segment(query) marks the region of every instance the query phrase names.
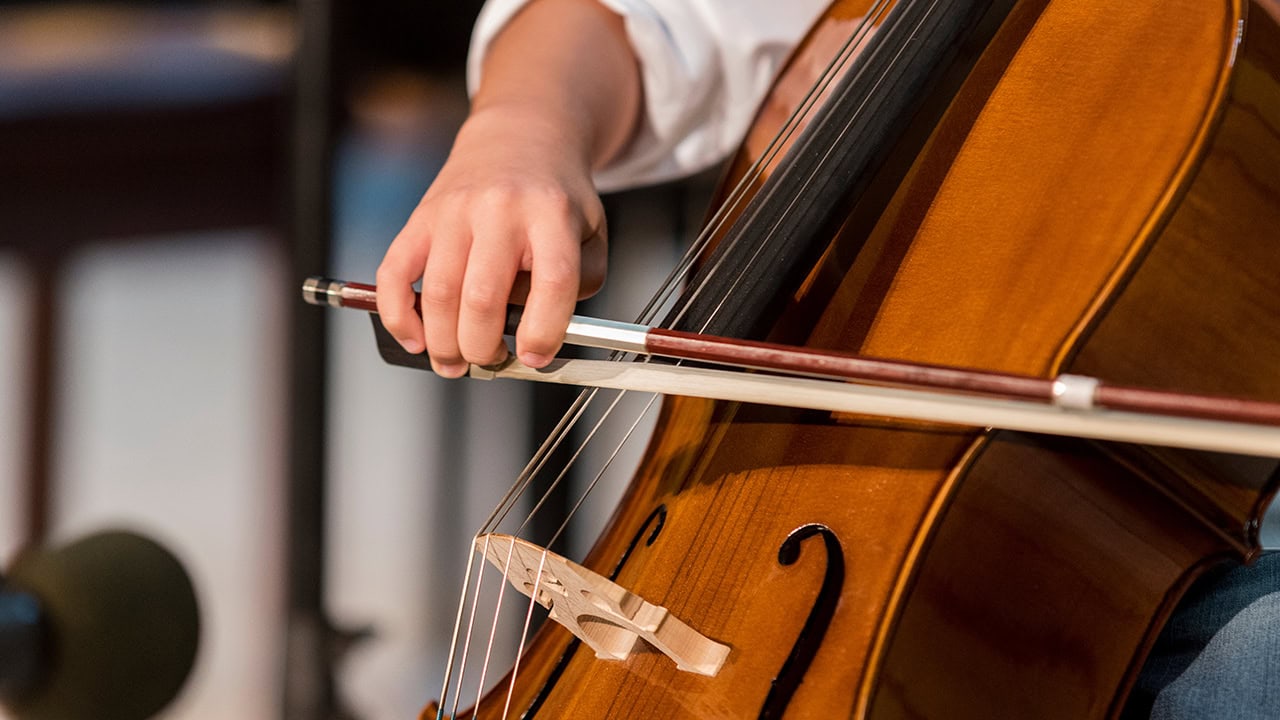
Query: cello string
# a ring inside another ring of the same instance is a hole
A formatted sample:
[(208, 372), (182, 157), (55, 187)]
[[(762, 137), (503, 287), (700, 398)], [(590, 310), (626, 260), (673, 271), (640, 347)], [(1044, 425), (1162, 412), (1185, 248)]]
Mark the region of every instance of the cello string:
[(748, 192), (804, 123), (826, 91), (848, 66), (849, 62), (874, 26), (873, 19), (879, 17), (888, 7), (890, 0), (878, 0), (862, 19), (812, 85), (762, 153), (744, 172), (742, 177), (712, 216), (665, 280), (659, 290), (642, 311), (636, 321), (640, 324), (651, 324), (659, 310), (679, 288), (695, 263), (712, 239), (723, 229), (731, 213), (742, 205)]
[[(739, 206), (747, 192), (802, 124), (802, 120), (810, 115), (821, 96), (848, 63), (872, 26), (872, 20), (880, 17), (890, 0), (877, 0), (834, 57), (762, 154), (750, 167), (663, 283), (660, 290), (640, 313), (639, 322), (650, 322), (676, 291), (712, 237), (722, 229), (732, 211)], [(581, 419), (583, 410), (594, 398), (595, 389), (581, 392), (566, 417), (573, 415), (572, 421), (561, 423), (539, 450), (485, 524), (486, 528), (494, 528), (507, 516), (518, 498), (526, 492), (533, 478), (545, 465), (546, 458)], [(441, 699), (448, 695), (449, 676), (456, 659), (455, 651), (463, 610), (460, 602)], [(604, 474), (602, 467), (556, 533), (557, 539)], [(638, 418), (606, 462), (606, 469), (638, 426)], [(700, 283), (703, 288), (716, 273), (717, 268), (711, 268)], [(617, 403), (616, 398), (596, 428), (611, 414)], [(581, 447), (562, 473), (562, 478), (581, 453)], [(541, 500), (526, 519), (522, 529), (542, 505)], [(462, 665), (466, 663), (469, 639), (463, 651)], [(467, 561), (470, 568), (474, 555), (473, 548)], [(588, 440), (597, 433), (594, 428), (588, 436)], [(468, 636), (472, 633), (473, 620), (469, 625)], [(519, 653), (523, 651), (524, 641), (522, 637)], [(462, 690), (460, 672), (458, 689)], [(651, 407), (656, 396), (645, 407)], [(469, 593), (464, 584), (463, 595)], [(699, 287), (691, 297), (702, 291)]]
[[(481, 562), (474, 593), (469, 593), (466, 585), (470, 583), (471, 577), (469, 571), (464, 581), (464, 586), (451, 642), (451, 648), (456, 648), (461, 628), (462, 607), (470, 596), (472, 610), (466, 627), (466, 638), (460, 659), (452, 649), (446, 667), (445, 684), (442, 693), (441, 707), (445, 706), (445, 700), (448, 696), (448, 683), (455, 663), (461, 667), (453, 696), (454, 707), (452, 713), (456, 715), (457, 706), (462, 693), (466, 667), (470, 653), (471, 638), (475, 635), (476, 608), (478, 607), (482, 575), (485, 565)], [(551, 453), (569, 436), (567, 432), (556, 432), (543, 443), (539, 454), (527, 464), (516, 485), (522, 485), (520, 495), (547, 464)], [(596, 397), (599, 388), (586, 392), (580, 393), (575, 401), (573, 412), (563, 416), (556, 431), (561, 430), (563, 425), (575, 425), (585, 411), (588, 402)], [(491, 655), (501, 602), (509, 576), (505, 566), (502, 572), (502, 582), (492, 624), (489, 640), (486, 646), (484, 665), (486, 669)], [(488, 533), (494, 531), (512, 508), (509, 507), (502, 511), (501, 516), (475, 537), (468, 559), (468, 569), (474, 562), (476, 553), (474, 549), (481, 535), (485, 535), (486, 551), (488, 546)], [(568, 473), (568, 466), (561, 472), (556, 484)], [(580, 447), (574, 454), (575, 459), (585, 449)], [(543, 502), (554, 487), (553, 483), (553, 487), (543, 494)], [(532, 517), (526, 517), (521, 529), (525, 527)], [(617, 402), (616, 398), (610, 406), (610, 413)], [(481, 687), (483, 687), (484, 676), (482, 672)], [(491, 519), (499, 514), (496, 510)], [(585, 395), (587, 402), (583, 402)], [(570, 421), (570, 414), (574, 417)], [(597, 423), (596, 430), (601, 423)], [(508, 495), (513, 493), (509, 490)]]
[[(502, 716), (503, 720), (509, 716), (516, 681), (519, 671), (522, 652), (528, 637), (535, 602), (530, 602), (527, 608), (518, 648), (513, 665)], [(547, 557), (549, 551), (544, 548), (541, 554), (530, 597), (537, 598), (539, 591)]]
[[(621, 440), (617, 443), (609, 456), (586, 489), (581, 493), (575, 506), (571, 509), (551, 540), (546, 544), (548, 548), (556, 542), (566, 530), (572, 518), (578, 511), (617, 457), (625, 444), (631, 439), (643, 420), (658, 398), (658, 394), (651, 394), (642, 412), (637, 413), (634, 421)], [(519, 671), (519, 660), (522, 656), (531, 623), (534, 602), (530, 602), (527, 607), (525, 620), (517, 650), (508, 688), (507, 704), (504, 710), (503, 719), (507, 717), (514, 688)], [(540, 565), (531, 599), (536, 599), (538, 584), (541, 580), (542, 566)], [(544, 548), (542, 558), (544, 564), (547, 552)], [(620, 391), (619, 398), (625, 393)]]
[[(774, 138), (766, 151), (753, 165), (731, 194), (731, 201), (721, 206), (712, 220), (681, 259), (680, 264), (663, 283), (658, 294), (653, 297), (637, 319), (639, 323), (651, 323), (654, 317), (688, 273), (689, 268), (713, 236), (722, 228), (728, 214), (740, 201), (742, 196), (754, 180), (758, 179), (762, 166), (768, 163), (797, 129), (802, 118), (809, 113), (817, 99), (847, 62), (856, 46), (864, 39), (870, 27), (870, 19), (877, 16), (882, 9), (888, 5), (888, 0), (878, 0), (877, 5), (861, 22), (853, 34), (845, 41), (833, 62), (825, 69), (819, 82), (810, 88), (803, 101), (780, 132)], [(620, 360), (620, 353), (614, 353), (609, 359)], [(703, 279), (699, 285), (705, 285), (710, 279)], [(562, 432), (560, 427), (554, 432)]]
[[(867, 100), (873, 95), (875, 90), (883, 86), (890, 69), (899, 63), (908, 43), (903, 43), (875, 81), (871, 91), (867, 92), (862, 101), (854, 111), (847, 128), (853, 126), (857, 117), (867, 112)], [(698, 332), (706, 332), (708, 328), (726, 306), (728, 300), (742, 281), (742, 276), (731, 277), (731, 287), (722, 293), (719, 301), (699, 327)], [(814, 175), (807, 178), (803, 178), (800, 189), (792, 193), (790, 206), (779, 215), (767, 232), (759, 233), (760, 237), (769, 237), (790, 213), (795, 201), (804, 194), (814, 180)], [(687, 295), (689, 301), (678, 311), (674, 322), (678, 322), (686, 316), (695, 299), (703, 293), (710, 285), (704, 282)], [(908, 37), (913, 38), (923, 25), (926, 18), (937, 11), (940, 0), (933, 0)], [(747, 267), (752, 266), (764, 248), (764, 242), (756, 243)], [(858, 73), (855, 78), (868, 72), (867, 66), (857, 66), (854, 71)], [(706, 275), (707, 277), (721, 270), (724, 263), (720, 263), (721, 267), (712, 268)], [(827, 149), (828, 156), (836, 144), (832, 143)], [(726, 258), (729, 253), (723, 253), (720, 258)], [(838, 141), (843, 139), (843, 132)]]
[[(484, 683), (492, 654), (503, 601), (509, 582), (509, 573), (512, 556), (515, 546), (513, 541), (501, 571), (502, 577), (501, 585), (494, 609), (488, 640), (486, 645), (478, 691), (482, 696)], [(524, 520), (520, 527), (512, 533), (512, 537), (518, 537), (530, 522), (534, 513), (544, 504), (557, 485), (567, 477), (571, 465), (584, 450), (596, 432), (603, 426), (598, 422), (592, 430), (592, 435), (585, 439), (552, 484), (539, 500), (538, 505)], [(525, 616), (531, 619), (536, 596), (536, 591), (530, 595), (530, 600)], [(625, 393), (618, 392), (605, 414), (610, 414)], [(517, 659), (524, 645), (523, 635), (516, 654)], [(535, 588), (541, 579), (542, 565), (540, 565), (538, 577), (535, 581)], [(514, 686), (515, 671), (513, 670), (510, 685)], [(544, 543), (545, 548), (554, 543), (554, 539)], [(468, 637), (474, 631), (469, 626)], [(482, 698), (477, 696), (477, 706)], [(455, 698), (461, 695), (460, 691)]]
[[(598, 389), (592, 389), (579, 394), (573, 407), (571, 420), (569, 413), (563, 417), (555, 432), (542, 444), (537, 455), (526, 465), (515, 485), (519, 487), (519, 493), (514, 492), (515, 486), (507, 493), (512, 499), (507, 508), (496, 510), (491, 516), (491, 520), (476, 538), (494, 531), (550, 459), (550, 453), (559, 447), (569, 436), (568, 429), (579, 422), (588, 402), (596, 397)], [(454, 715), (463, 689), (462, 681), (470, 654), (471, 639), (475, 631), (476, 608), (479, 603), (480, 583), (477, 579), (474, 593), (469, 592), (465, 585), (469, 584), (472, 575), (468, 574), (464, 581), (463, 595), (455, 623), (451, 647), (456, 648), (458, 635), (461, 631), (462, 604), (469, 598), (472, 610), (466, 629), (466, 637), (461, 658), (452, 652), (447, 662), (441, 702), (442, 711), (449, 693), (449, 680), (455, 664), (461, 667), (453, 695)], [(501, 607), (501, 595), (509, 578), (505, 568), (502, 573), (502, 587), (497, 608)], [(484, 664), (487, 666), (495, 635), (491, 632)], [(468, 557), (468, 568), (473, 562), (476, 554), (474, 541)], [(492, 625), (496, 631), (498, 616), (496, 610)], [(485, 566), (482, 562), (477, 577), (481, 577)], [(568, 467), (560, 473), (563, 477), (568, 471)], [(574, 457), (581, 453), (579, 448)]]
[(588, 407), (598, 394), (599, 388), (591, 388), (578, 394), (569, 409), (562, 417), (555, 428), (517, 477), (516, 483), (508, 490), (507, 494), (482, 527), (481, 533), (494, 531), (504, 521), (519, 498), (542, 471), (552, 455), (569, 436), (569, 430), (576, 426)]
[[(686, 275), (688, 269), (698, 252), (691, 252), (686, 255), (686, 260), (673, 272), (672, 277), (666, 284), (667, 290), (666, 295), (669, 295), (677, 285), (678, 281)], [(700, 251), (702, 247), (715, 229), (719, 227), (727, 213), (726, 208), (731, 207), (734, 202), (721, 208), (719, 216), (709, 227), (708, 232), (703, 234), (701, 241), (695, 245), (694, 250)], [(575, 515), (585, 500), (586, 496), (590, 494), (603, 475), (604, 469), (602, 469), (600, 474), (592, 482), (575, 507), (569, 514), (570, 519)], [(777, 152), (782, 143), (780, 142), (774, 142), (770, 152), (765, 155), (762, 159), (757, 161), (756, 168), (770, 161)], [(651, 316), (655, 309), (661, 305), (663, 294), (659, 294), (652, 302), (644, 314), (646, 316)], [(796, 125), (795, 123), (789, 123), (788, 128), (783, 136), (783, 139), (789, 138)], [(556, 538), (560, 537), (563, 532), (568, 520), (556, 531)], [(741, 195), (741, 189), (747, 184), (744, 182), (734, 194), (736, 203), (736, 197)], [(811, 90), (811, 97), (817, 96), (821, 91), (821, 89), (816, 90)], [(540, 509), (542, 502), (539, 502), (538, 506), (530, 513), (530, 517)], [(612, 455), (610, 462), (612, 461), (612, 457), (616, 457), (618, 451), (621, 447), (620, 443)], [(565, 473), (561, 473), (561, 478), (557, 478), (556, 483), (553, 483), (552, 489), (557, 485), (563, 477)], [(819, 88), (823, 88), (830, 82), (830, 75), (828, 75), (826, 82), (822, 84)], [(628, 431), (627, 436), (629, 438), (637, 425), (633, 424), (632, 429)], [(523, 636), (519, 647), (523, 648), (525, 634)], [(576, 460), (576, 453), (575, 458), (569, 462), (570, 467)], [(812, 101), (807, 101), (806, 106), (812, 106)], [(807, 113), (807, 107), (800, 112)], [(486, 657), (486, 666), (489, 656), (487, 652)], [(608, 414), (612, 414), (612, 406), (611, 408)], [(866, 26), (865, 19), (862, 27)], [(752, 171), (751, 175), (758, 174)], [(853, 44), (849, 43), (846, 47)], [(565, 467), (567, 472), (568, 466)], [(651, 399), (650, 405), (653, 403)], [(595, 436), (593, 431), (592, 436)], [(626, 439), (622, 441), (625, 443)], [(530, 613), (532, 608), (530, 607)]]
[[(730, 253), (726, 252), (720, 256), (721, 260), (704, 274), (700, 283), (690, 292), (686, 294), (683, 306), (675, 315), (674, 322), (678, 323), (685, 316), (696, 299), (700, 297), (709, 286), (712, 277), (723, 274), (723, 259), (728, 257)], [(725, 308), (728, 300), (732, 295), (734, 289), (738, 287), (742, 281), (742, 277), (733, 277), (729, 290), (723, 292), (719, 301), (701, 325), (699, 331), (704, 332)], [(882, 88), (887, 79), (888, 73), (887, 69), (874, 79), (866, 98), (853, 110), (851, 121), (868, 112), (869, 97), (874, 95), (876, 90)], [(757, 237), (767, 237), (789, 217), (789, 212), (796, 202), (793, 198), (791, 204), (774, 222), (767, 232), (757, 234)], [(925, 11), (922, 18), (912, 30), (911, 37), (922, 27), (926, 18), (938, 11), (939, 0), (933, 0)], [(557, 538), (568, 523), (599, 480), (597, 476), (557, 533)], [(802, 179), (800, 190), (792, 194), (794, 199), (800, 197), (813, 184), (816, 176), (812, 175)], [(891, 68), (899, 64), (906, 49), (906, 44), (898, 48), (896, 53), (890, 59), (887, 67)], [(758, 258), (764, 247), (764, 243), (760, 242), (755, 245), (748, 266)], [(859, 76), (869, 72), (867, 66), (857, 67), (857, 74), (852, 81), (857, 82)], [(860, 26), (859, 31), (865, 30), (869, 14)], [(845, 44), (845, 49), (850, 48), (853, 38)], [(700, 239), (705, 239), (705, 232)], [(615, 456), (620, 447), (615, 450)], [(827, 149), (828, 154), (833, 150)], [(843, 134), (839, 139), (843, 140)]]
[[(817, 177), (812, 175), (806, 178), (802, 178), (801, 185), (792, 195), (792, 199), (788, 209), (779, 215), (761, 236), (767, 237), (784, 223), (789, 216), (789, 212), (815, 181)], [(704, 332), (724, 308), (729, 299), (745, 279), (740, 275), (730, 279), (730, 287), (722, 292), (718, 303), (699, 328), (697, 332)], [(867, 103), (876, 90), (883, 86), (887, 75), (883, 73), (874, 82), (872, 89), (854, 111), (851, 120), (855, 119), (867, 111)], [(689, 304), (678, 313), (677, 320), (683, 318), (692, 302), (710, 287), (708, 283), (703, 283), (691, 292)], [(753, 264), (759, 257), (764, 248), (764, 243), (758, 243), (747, 264)], [(906, 50), (905, 42), (888, 64), (891, 67), (897, 64)], [(925, 13), (926, 17), (936, 11), (940, 0), (933, 0)], [(828, 156), (837, 143), (832, 143), (826, 152)], [(864, 66), (858, 69), (860, 75), (868, 69)]]
[[(771, 142), (769, 147), (731, 194), (735, 200), (722, 206), (682, 259), (680, 264), (663, 283), (659, 292), (653, 297), (637, 319), (638, 323), (650, 323), (658, 310), (662, 307), (664, 298), (669, 299), (687, 274), (689, 268), (712, 237), (722, 228), (726, 217), (751, 183), (758, 178), (761, 167), (769, 162), (795, 131), (804, 115), (808, 114), (814, 103), (848, 61), (853, 51), (868, 33), (871, 18), (878, 16), (880, 10), (888, 4), (888, 0), (878, 0), (877, 6), (862, 19), (857, 29), (843, 44), (835, 59), (825, 69), (819, 82), (810, 88), (800, 106)], [(694, 297), (716, 272), (714, 267), (699, 284), (699, 289), (694, 291)], [(569, 462), (570, 466), (581, 452), (581, 448)], [(529, 515), (533, 515), (541, 507), (540, 503)], [(616, 405), (615, 401), (606, 414), (610, 414)], [(618, 359), (619, 353), (614, 353), (610, 360)], [(591, 431), (589, 437), (594, 436), (596, 428)], [(645, 357), (641, 362), (649, 362)]]
[[(848, 128), (853, 126), (857, 117), (867, 112), (867, 102), (885, 83), (890, 69), (899, 65), (909, 42), (905, 42), (900, 44), (871, 89), (863, 96), (862, 101), (853, 112), (853, 116), (835, 142), (826, 147), (826, 156), (830, 155), (837, 143), (844, 141)], [(704, 332), (725, 307), (727, 301), (742, 281), (742, 276), (732, 277), (730, 289), (722, 293), (718, 303), (699, 328), (699, 332)], [(816, 177), (812, 175), (807, 178), (802, 178), (801, 187), (791, 195), (791, 207), (779, 214), (769, 231), (760, 235), (767, 237), (790, 215), (790, 210), (797, 198), (801, 197), (813, 184)], [(927, 19), (939, 11), (940, 0), (932, 0), (908, 35), (909, 39), (917, 36)], [(690, 294), (690, 302), (677, 313), (677, 321), (685, 316), (692, 304), (692, 300), (703, 292), (709, 286), (704, 283)], [(746, 266), (751, 266), (763, 250), (764, 244), (759, 242)], [(868, 70), (866, 65), (857, 68), (858, 75), (864, 75)]]
[[(597, 421), (591, 428), (587, 435), (581, 442), (571, 458), (567, 460), (564, 467), (520, 525), (513, 534), (518, 535), (525, 530), (535, 514), (540, 510), (560, 483), (566, 479), (572, 467), (604, 425), (602, 421)], [(610, 417), (626, 393), (625, 391), (618, 391), (615, 395), (613, 400), (601, 415), (605, 417)], [(561, 535), (558, 530), (555, 535), (543, 544), (549, 548)]]
[[(513, 668), (509, 682), (508, 703), (518, 672), (518, 661), (526, 641), (545, 559), (546, 549), (553, 545), (564, 533), (570, 520), (577, 512), (616, 458), (623, 447), (629, 441), (658, 397), (652, 393), (645, 409), (638, 413), (625, 435), (617, 444), (588, 487), (580, 496), (576, 504), (567, 514), (567, 518), (557, 529), (551, 538), (544, 543), (544, 553), (526, 611), (526, 618), (516, 654), (517, 661)], [(538, 502), (538, 506), (531, 511), (519, 528), (513, 532), (513, 536), (518, 537), (558, 485), (566, 478), (570, 469), (604, 425), (603, 418), (592, 427), (589, 437), (584, 439), (572, 458), (567, 461), (564, 468)], [(502, 598), (508, 584), (511, 555), (510, 549), (502, 571), (503, 583), (495, 609), (489, 640), (485, 654), (484, 666), (486, 670), (492, 655)], [(626, 392), (618, 392), (603, 414), (606, 418), (613, 413)], [(485, 676), (482, 672), (480, 683), (482, 688)], [(472, 629), (468, 627), (468, 636), (472, 635)]]
[[(468, 623), (468, 630), (464, 642), (463, 655), (464, 659), (469, 652), (478, 605), (478, 600), (483, 582), (484, 565), (482, 562), (477, 572), (475, 597), (470, 604), (471, 611)], [(464, 583), (463, 596), (459, 603), (458, 616), (455, 621), (455, 629), (451, 642), (450, 658), (453, 658), (458, 639), (458, 628), (465, 605), (467, 590)], [(450, 717), (456, 717), (459, 700), (466, 670), (466, 663), (462, 662), (457, 679), (459, 692), (454, 694), (454, 703), (450, 711)], [(472, 551), (468, 556), (466, 580), (469, 583), (476, 553)], [(485, 535), (483, 555), (487, 555), (490, 538)], [(447, 665), (446, 674), (446, 687), (449, 680), (448, 676), (452, 669), (452, 661)], [(442, 713), (448, 697), (442, 694), (440, 705)], [(475, 543), (480, 539), (478, 534), (471, 545), (474, 549)]]
[[(447, 702), (449, 685), (457, 659), (459, 635), (468, 598), (472, 598), (471, 611), (467, 625), (467, 633), (462, 652), (462, 660), (456, 687), (461, 691), (470, 644), (474, 629), (476, 610), (481, 589), (484, 567), (483, 562), (477, 573), (474, 597), (471, 592), (472, 569), (474, 565), (476, 541), (497, 526), (495, 519), (504, 504), (514, 504), (514, 495), (522, 494), (541, 466), (567, 435), (565, 427), (575, 424), (589, 402), (595, 396), (597, 389), (581, 392), (553, 431), (521, 472), (513, 486), (473, 539), (469, 549), (467, 563), (445, 669), (440, 705), (442, 713)], [(460, 692), (454, 694), (454, 706), (450, 714), (455, 715)], [(487, 550), (488, 537), (485, 541)]]
[[(699, 253), (712, 235), (721, 226), (731, 207), (738, 203), (745, 190), (759, 173), (759, 168), (772, 160), (786, 140), (790, 138), (799, 124), (795, 118), (807, 115), (819, 96), (829, 84), (836, 73), (831, 67), (844, 66), (856, 42), (860, 40), (869, 24), (869, 19), (878, 13), (871, 13), (863, 20), (858, 29), (845, 44), (837, 58), (824, 74), (822, 81), (811, 89), (805, 100), (775, 140), (770, 144), (770, 148), (762, 158), (757, 160), (752, 169), (731, 195), (732, 201), (722, 207), (709, 226), (665, 283), (666, 290), (655, 297), (642, 314), (642, 317), (651, 317), (661, 305), (664, 297), (669, 296), (686, 274)], [(602, 474), (597, 476), (569, 516), (571, 519), (585, 499), (598, 482)], [(515, 495), (521, 494), (528, 483), (526, 481)], [(563, 531), (564, 525), (555, 533), (558, 538)], [(541, 507), (541, 501), (530, 516)], [(628, 438), (635, 429), (633, 424), (633, 430), (628, 432)], [(618, 447), (612, 456), (617, 456)], [(502, 515), (509, 511), (510, 506)]]
[[(508, 580), (512, 557), (515, 549), (514, 537), (509, 546), (502, 570), (502, 580), (495, 603), (494, 618), (490, 626), (488, 639), (485, 652), (481, 666), (481, 673), (477, 686), (477, 697), (475, 706), (478, 710), (484, 691), (485, 681), (489, 667), (498, 628), (498, 619), (504, 597), (509, 584)], [(539, 566), (539, 581), (543, 566)], [(529, 612), (533, 611), (530, 605)]]
[(652, 392), (643, 409), (637, 413), (634, 420), (624, 435), (615, 446), (607, 459), (603, 462), (601, 467), (587, 487), (581, 494), (577, 502), (567, 515), (548, 544), (549, 546), (559, 539), (568, 527), (573, 517), (583, 505), (591, 493), (604, 476), (625, 445), (631, 438), (660, 395)]
[[(663, 283), (660, 290), (641, 313), (637, 322), (649, 324), (663, 303), (679, 286), (692, 264), (713, 236), (721, 230), (729, 212), (739, 204), (741, 197), (795, 132), (822, 94), (847, 65), (854, 52), (867, 36), (872, 26), (871, 20), (879, 16), (888, 4), (887, 0), (881, 0), (863, 17), (855, 30), (844, 42), (833, 60), (824, 70), (818, 82), (811, 86), (802, 101), (762, 155), (752, 165), (730, 195), (730, 201), (722, 204), (706, 227), (684, 255), (680, 263)], [(555, 535), (552, 541), (559, 538), (566, 526), (600, 478), (599, 473)], [(719, 268), (713, 266), (689, 297), (695, 298), (708, 284)], [(567, 464), (572, 465), (581, 452), (581, 448)], [(535, 514), (541, 506), (541, 501), (529, 515)], [(712, 317), (722, 309), (722, 304), (713, 311)], [(615, 449), (608, 462), (617, 454), (620, 447)], [(617, 400), (605, 414), (611, 414)], [(596, 426), (588, 438), (595, 436)], [(682, 310), (676, 317), (684, 316)]]

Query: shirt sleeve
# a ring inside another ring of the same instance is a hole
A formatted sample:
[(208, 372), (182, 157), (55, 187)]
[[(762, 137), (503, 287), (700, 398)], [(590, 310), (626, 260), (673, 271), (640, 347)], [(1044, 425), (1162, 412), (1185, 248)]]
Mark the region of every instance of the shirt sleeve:
[[(788, 53), (827, 4), (824, 0), (598, 0), (623, 18), (628, 36), (641, 68), (644, 91), (644, 116), (633, 140), (620, 156), (594, 174), (597, 187), (603, 192), (655, 183), (692, 174), (718, 163), (734, 150), (751, 123), (756, 108)], [(486, 49), (499, 31), (529, 0), (489, 0), (481, 13), (472, 37), (468, 66), (468, 87), (473, 93), (478, 86)]]

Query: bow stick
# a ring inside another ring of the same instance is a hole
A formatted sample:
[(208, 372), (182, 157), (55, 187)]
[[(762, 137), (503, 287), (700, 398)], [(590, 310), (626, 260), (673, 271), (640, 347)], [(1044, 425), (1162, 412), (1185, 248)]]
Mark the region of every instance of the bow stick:
[[(1221, 396), (1180, 393), (1108, 384), (1095, 378), (1066, 374), (1054, 379), (870, 358), (855, 355), (655, 328), (642, 325), (572, 316), (565, 343), (616, 351), (731, 366), (734, 370), (661, 364), (558, 359), (543, 369), (531, 369), (512, 357), (497, 367), (472, 367), (469, 376), (482, 379), (508, 378), (688, 396), (1088, 438), (1280, 457), (1280, 404)], [(380, 353), (391, 364), (427, 369), (426, 354), (415, 356), (402, 350), (376, 320), (376, 288), (372, 285), (311, 277), (302, 286), (307, 303), (364, 310), (374, 314)], [(507, 330), (513, 335), (520, 309), (511, 309)], [(745, 369), (764, 370), (784, 375), (741, 372)]]

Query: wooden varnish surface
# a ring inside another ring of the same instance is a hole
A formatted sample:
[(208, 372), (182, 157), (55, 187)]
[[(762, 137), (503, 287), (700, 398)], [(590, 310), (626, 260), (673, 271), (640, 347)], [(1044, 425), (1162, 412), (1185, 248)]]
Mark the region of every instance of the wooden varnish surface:
[[(828, 562), (818, 543), (808, 543), (796, 565), (779, 565), (777, 548), (797, 526), (822, 522), (840, 539), (846, 571), (837, 612), (785, 718), (916, 717), (993, 717), (989, 707), (951, 708), (946, 682), (917, 690), (913, 666), (888, 646), (899, 638), (904, 648), (973, 635), (961, 607), (987, 613), (942, 571), (911, 569), (940, 537), (954, 540), (943, 556), (978, 565), (964, 576), (1002, 583), (1007, 564), (1036, 561), (1041, 539), (1077, 533), (1107, 549), (1142, 537), (1148, 528), (1122, 529), (1094, 505), (1108, 494), (1136, 512), (1153, 501), (1139, 469), (1110, 461), (1082, 445), (1056, 445), (1030, 459), (1032, 443), (967, 431), (677, 399), (666, 402), (658, 433), (616, 517), (584, 565), (608, 574), (660, 506), (667, 517), (653, 544), (638, 544), (616, 581), (733, 650), (720, 676), (707, 678), (678, 673), (664, 657), (647, 653), (619, 663), (599, 662), (555, 628), (539, 634), (523, 662), (514, 706), (538, 705), (537, 717), (640, 718), (757, 718), (821, 585)], [(1241, 4), (1187, 0), (1138, 3), (1094, 0), (1027, 0), (1013, 11), (1028, 32), (1001, 34), (882, 214), (850, 223), (804, 291), (835, 294), (812, 334), (812, 345), (885, 357), (1049, 376), (1070, 361), (1097, 366), (1107, 336), (1144, 323), (1144, 302), (1115, 301), (1112, 292), (1145, 281), (1139, 260), (1174, 263), (1185, 255), (1210, 262), (1199, 230), (1212, 226), (1214, 238), (1232, 224), (1195, 202), (1218, 195), (1192, 179), (1233, 175), (1254, 186), (1241, 214), (1276, 205), (1274, 180), (1256, 179), (1280, 160), (1239, 154), (1257, 139), (1276, 152), (1274, 108), (1222, 107)], [(1028, 649), (1018, 637), (992, 638), (967, 662), (996, 689), (1011, 683), (1021, 664), (1063, 696), (1014, 696), (1005, 707), (1026, 711), (1026, 702), (1045, 702), (1043, 717), (1104, 717), (1116, 711), (1111, 691), (1122, 691), (1133, 650), (1084, 648), (1095, 619), (1065, 617), (1057, 648)], [(1205, 531), (1181, 547), (1154, 540), (1137, 553), (1152, 569), (1136, 581), (1145, 599), (1104, 603), (1131, 645), (1146, 642), (1165, 597), (1176, 597), (1193, 548), (1220, 555), (1246, 544)], [(1061, 583), (1100, 591), (1123, 576), (1109, 558), (1085, 543), (1062, 555), (1059, 570), (1026, 570), (1009, 592)], [(989, 477), (1001, 463), (1045, 481), (1063, 480), (1059, 495), (1017, 491)], [(814, 35), (816, 46), (866, 11), (867, 2), (839, 2)], [(1025, 609), (1009, 616), (1009, 626), (1054, 633), (1030, 594), (1008, 599)], [(1259, 84), (1258, 95), (1274, 99), (1274, 61), (1261, 61), (1236, 81)], [(1274, 294), (1255, 292), (1246, 273), (1242, 313), (1275, 313)], [(1096, 672), (1113, 675), (1111, 687), (1081, 689), (1060, 679)], [(1152, 335), (1119, 354), (1141, 376)], [(801, 61), (770, 102), (791, 96), (811, 62)], [(1188, 511), (1171, 500), (1153, 514), (1172, 523)], [(1221, 501), (1224, 525), (1240, 515), (1230, 499)], [(1004, 515), (1036, 502), (1045, 503), (1018, 521)], [(1097, 489), (1082, 479), (1099, 475), (1112, 479), (1111, 489)], [(482, 704), (479, 717), (500, 717), (498, 702)], [(1115, 306), (1118, 327), (1100, 318)], [(1208, 148), (1221, 119), (1224, 139)], [(770, 134), (761, 125), (747, 145)], [(859, 254), (840, 250), (865, 241)]]

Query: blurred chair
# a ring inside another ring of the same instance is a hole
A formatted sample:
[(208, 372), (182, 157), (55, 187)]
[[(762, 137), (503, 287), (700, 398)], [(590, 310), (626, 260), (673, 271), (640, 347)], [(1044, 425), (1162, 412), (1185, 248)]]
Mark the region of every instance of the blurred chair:
[(283, 242), (287, 120), (293, 35), (290, 12), (260, 5), (157, 6), (59, 3), (0, 6), (0, 249), (17, 251), (33, 277), (29, 342), (29, 447), (25, 473), (27, 542), (41, 541), (48, 524), (58, 350), (59, 296), (66, 262), (82, 244), (229, 228), (266, 227)]

